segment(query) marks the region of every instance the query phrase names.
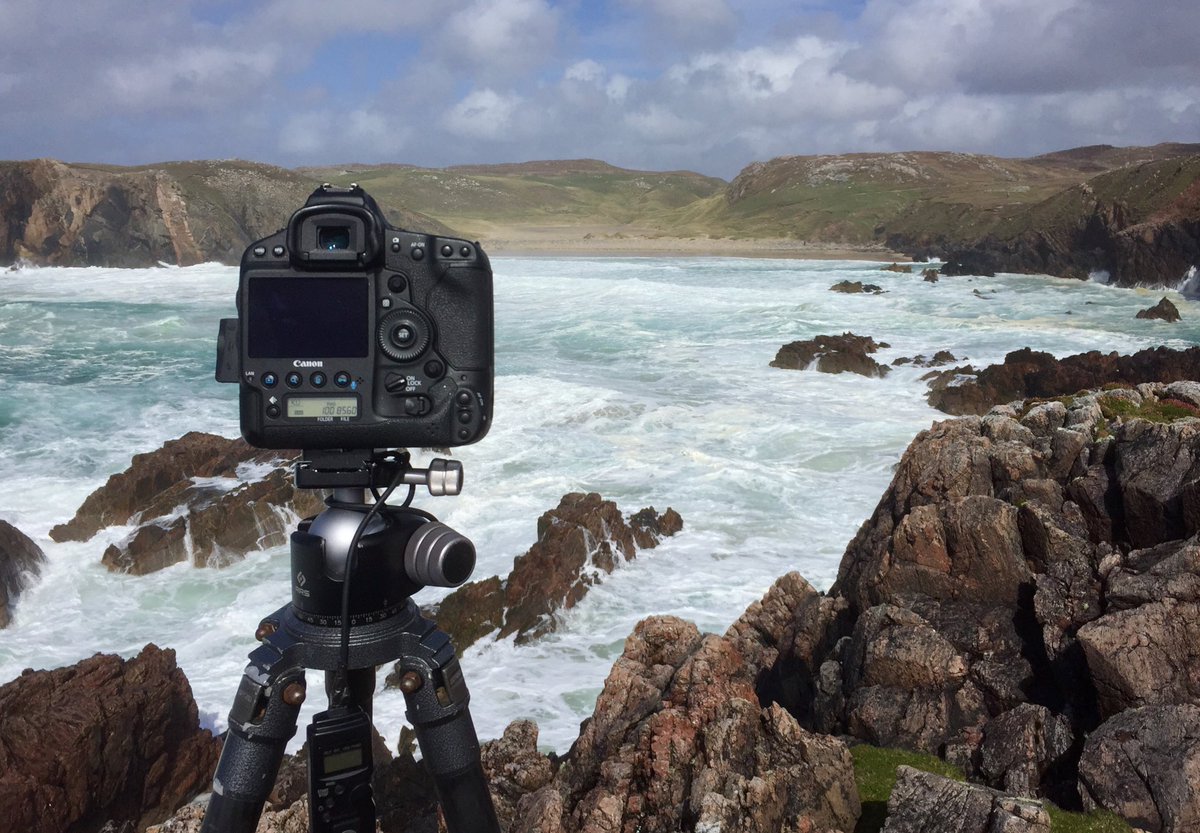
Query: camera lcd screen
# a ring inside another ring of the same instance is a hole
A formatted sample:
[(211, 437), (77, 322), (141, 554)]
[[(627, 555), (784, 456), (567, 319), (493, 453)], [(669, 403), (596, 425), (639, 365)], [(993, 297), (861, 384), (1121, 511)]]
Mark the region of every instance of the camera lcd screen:
[(309, 397), (288, 397), (287, 402), (287, 414), (288, 418), (311, 419), (329, 419), (341, 417), (353, 418), (358, 416), (358, 399), (354, 397), (333, 397), (329, 398)]
[(322, 765), (323, 775), (331, 775), (364, 766), (363, 747), (353, 746), (346, 749), (337, 751), (323, 756)]
[(314, 358), (367, 357), (369, 344), (369, 288), (367, 277), (260, 277), (248, 280), (247, 353), (251, 358)]

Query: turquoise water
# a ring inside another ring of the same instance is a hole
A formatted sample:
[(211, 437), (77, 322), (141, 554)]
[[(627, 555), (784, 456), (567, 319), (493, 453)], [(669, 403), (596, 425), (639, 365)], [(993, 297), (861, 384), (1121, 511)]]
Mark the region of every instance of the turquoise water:
[[(495, 423), (486, 440), (453, 453), (467, 467), (464, 495), (417, 502), (474, 540), (480, 553), (475, 578), (505, 574), (534, 540), (537, 517), (570, 491), (598, 491), (630, 513), (644, 506), (673, 507), (685, 518), (685, 532), (616, 572), (567, 615), (559, 632), (535, 644), (487, 643), (466, 650), (463, 660), (480, 737), (494, 737), (517, 716), (538, 720), (544, 746), (566, 751), (632, 625), (649, 614), (670, 613), (694, 620), (705, 630), (722, 631), (781, 574), (795, 568), (821, 588), (832, 583), (843, 548), (883, 494), (896, 461), (913, 436), (942, 415), (925, 404), (924, 368), (897, 368), (885, 380), (773, 369), (767, 365), (783, 342), (847, 330), (889, 343), (880, 361), (945, 349), (980, 367), (1024, 346), (1064, 355), (1090, 350), (1129, 352), (1158, 344), (1186, 347), (1200, 338), (1200, 308), (1173, 292), (1134, 290), (1036, 277), (946, 278), (935, 284), (859, 262), (716, 259), (522, 259), (496, 258), (497, 373)], [(99, 650), (132, 655), (148, 642), (175, 649), (208, 725), (221, 729), (259, 619), (288, 600), (287, 553), (259, 552), (222, 571), (176, 566), (145, 578), (111, 574), (98, 564), (104, 548), (130, 530), (108, 529), (89, 542), (55, 545), (46, 534), (133, 456), (192, 430), (237, 435), (236, 388), (212, 381), (217, 320), (234, 314), (235, 268), (207, 266), (139, 270), (25, 269), (0, 273), (0, 514), (37, 540), (50, 558), (41, 580), (22, 597), (13, 626), (0, 632), (0, 683), (31, 667), (66, 665)], [(394, 741), (404, 716), (401, 695), (385, 691), (377, 697), (376, 723)], [(1176, 325), (1133, 318), (1166, 293), (1185, 318)], [(848, 296), (827, 290), (842, 279), (883, 285), (883, 296)]]

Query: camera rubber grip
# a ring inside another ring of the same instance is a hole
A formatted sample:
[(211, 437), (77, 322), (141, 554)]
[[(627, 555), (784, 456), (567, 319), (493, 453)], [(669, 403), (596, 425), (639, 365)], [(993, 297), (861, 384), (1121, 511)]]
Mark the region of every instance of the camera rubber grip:
[(492, 367), (494, 354), (492, 273), (486, 269), (464, 266), (448, 266), (429, 294), (426, 310), (434, 320), (438, 331), (438, 347), (452, 367), (458, 370), (486, 370)]

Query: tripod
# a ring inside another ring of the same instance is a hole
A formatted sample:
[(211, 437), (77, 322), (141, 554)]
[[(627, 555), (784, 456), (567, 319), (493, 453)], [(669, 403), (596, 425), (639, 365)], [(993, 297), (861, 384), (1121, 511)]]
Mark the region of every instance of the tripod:
[[(460, 493), (462, 464), (435, 459), (427, 469), (413, 469), (407, 452), (305, 452), (296, 470), (297, 487), (334, 489), (322, 514), (302, 522), (291, 537), (292, 602), (263, 619), (255, 635), (261, 644), (251, 652), (229, 716), (229, 725), (201, 833), (253, 833), (307, 696), (304, 669), (325, 670), (330, 709), (316, 715), (308, 729), (310, 826), (313, 833), (375, 833), (376, 815), (371, 783), (371, 713), (377, 666), (397, 660), (408, 717), (429, 770), (449, 833), (500, 833), (480, 759), (479, 744), (468, 709), (469, 693), (449, 637), (421, 614), (410, 595), (427, 585), (456, 586), (468, 579), (476, 561), (472, 542), (424, 511), (384, 503), (397, 484), (408, 485), (410, 501), (417, 485), (426, 486), (432, 495)], [(378, 490), (386, 483), (390, 488), (372, 505), (366, 502), (366, 489)]]

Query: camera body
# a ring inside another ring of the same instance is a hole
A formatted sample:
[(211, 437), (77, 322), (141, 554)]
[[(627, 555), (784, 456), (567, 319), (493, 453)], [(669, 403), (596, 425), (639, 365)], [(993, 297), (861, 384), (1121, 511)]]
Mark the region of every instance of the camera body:
[(477, 243), (400, 229), (388, 225), (375, 200), (356, 184), (345, 190), (327, 185), (317, 189), (279, 232), (250, 244), (241, 260), (237, 300), (238, 318), (221, 320), (216, 380), (240, 384), (240, 431), (251, 445), (261, 448), (333, 449), (460, 446), (476, 442), (488, 432), (492, 417), (494, 366), (493, 283), (489, 259)]

